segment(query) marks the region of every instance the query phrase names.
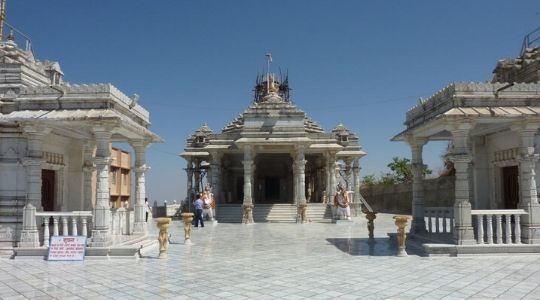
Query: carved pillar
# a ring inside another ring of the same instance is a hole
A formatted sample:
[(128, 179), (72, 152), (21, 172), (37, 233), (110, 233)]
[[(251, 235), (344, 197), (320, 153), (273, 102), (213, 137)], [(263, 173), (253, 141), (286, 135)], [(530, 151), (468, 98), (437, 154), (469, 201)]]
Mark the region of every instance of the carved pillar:
[(336, 193), (336, 188), (337, 182), (336, 184), (337, 179), (336, 178), (337, 174), (336, 171), (337, 165), (336, 161), (335, 154), (330, 154), (328, 157), (328, 175), (329, 179), (328, 182), (329, 184), (327, 192), (328, 192), (328, 202), (333, 204), (333, 200)]
[(455, 180), (455, 192), (454, 215), (455, 220), (454, 237), (455, 242), (460, 245), (475, 244), (472, 224), (471, 207), (470, 197), (471, 193), (469, 171), (473, 157), (470, 153), (469, 142), (469, 131), (474, 126), (470, 123), (460, 121), (450, 130), (452, 134), (454, 147), (449, 158), (453, 162), (456, 171)]
[(42, 145), (44, 136), (50, 131), (33, 126), (23, 126), (23, 132), (27, 139), (27, 154), (23, 161), (23, 164), (26, 170), (27, 186), (27, 196), (26, 203), (23, 210), (23, 226), (20, 239), (19, 247), (39, 247), (39, 239), (35, 214), (36, 210), (42, 210), (41, 200), (42, 174)]
[(298, 146), (294, 161), (296, 179), (295, 182), (296, 198), (295, 203), (299, 205), (306, 203), (305, 186), (305, 166), (307, 162), (305, 159), (304, 150), (304, 146)]
[[(221, 192), (221, 163), (222, 153), (219, 153), (215, 152), (217, 153), (212, 153), (211, 160), (211, 166), (210, 164), (212, 178), (208, 181), (211, 182), (212, 192), (215, 196), (219, 196)], [(213, 199), (216, 200), (218, 199)]]
[(194, 178), (193, 189), (195, 194), (201, 192), (201, 185), (200, 187), (201, 179), (201, 170), (200, 168), (201, 164), (201, 160), (199, 159), (194, 159)]
[(252, 181), (253, 163), (252, 146), (246, 145), (244, 148), (244, 160), (242, 161), (244, 168), (244, 189), (243, 210), (244, 208), (243, 223), (245, 224), (249, 224), (253, 223), (252, 208), (253, 208), (252, 191)]
[(190, 157), (186, 159), (187, 163), (186, 169), (187, 182), (186, 191), (187, 193), (186, 198), (189, 204), (190, 203), (194, 201), (193, 196), (193, 163)]
[(346, 168), (345, 166), (346, 185), (347, 185), (346, 188), (347, 191), (352, 191), (353, 189), (352, 169), (352, 159), (348, 157), (345, 160)]
[(360, 169), (359, 158), (355, 158), (354, 160), (353, 167), (352, 172), (353, 170), (354, 182), (354, 190), (353, 188), (354, 193), (353, 198), (353, 202), (356, 203), (360, 204), (361, 200), (360, 199), (360, 184), (361, 186), (360, 179)]
[(313, 198), (312, 202), (318, 202), (322, 201), (322, 196), (325, 184), (324, 179), (324, 167), (323, 162), (321, 157), (317, 157), (316, 162), (316, 176), (314, 184), (314, 191), (315, 195)]
[(94, 210), (94, 220), (91, 245), (94, 247), (105, 247), (112, 244), (109, 228), (110, 226), (111, 214), (109, 206), (110, 198), (109, 179), (110, 165), (111, 161), (110, 152), (110, 140), (112, 133), (110, 128), (102, 127), (96, 127), (93, 129), (96, 142), (96, 154), (95, 161), (97, 173), (96, 186), (96, 202)]
[(131, 142), (132, 147), (134, 148), (135, 154), (135, 184), (136, 196), (134, 208), (134, 221), (133, 234), (147, 234), (147, 225), (145, 221), (145, 200), (146, 196), (145, 189), (145, 173), (148, 169), (146, 162), (145, 153), (146, 149), (149, 143), (143, 140), (136, 140)]
[(416, 138), (412, 136), (407, 139), (407, 141), (411, 149), (411, 160), (413, 177), (412, 180), (412, 216), (413, 218), (410, 229), (410, 233), (423, 234), (427, 232), (426, 228), (424, 212), (425, 208), (424, 193), (424, 173), (423, 171), (425, 167), (423, 163), (423, 156), (422, 158), (423, 147), (427, 141), (425, 138)]
[(521, 142), (519, 158), (519, 173), (520, 201), (517, 207), (525, 210), (529, 214), (525, 215), (521, 215), (521, 236), (522, 242), (530, 244), (540, 244), (540, 205), (538, 201), (537, 190), (535, 175), (536, 162), (538, 161), (539, 156), (535, 151), (535, 137), (538, 131), (540, 124), (531, 124), (523, 123), (514, 125), (512, 129), (518, 133)]
[(93, 206), (94, 200), (93, 198), (92, 181), (94, 171), (96, 170), (94, 162), (94, 154), (95, 144), (92, 142), (87, 142), (83, 147), (83, 202), (81, 208), (83, 210), (91, 210)]

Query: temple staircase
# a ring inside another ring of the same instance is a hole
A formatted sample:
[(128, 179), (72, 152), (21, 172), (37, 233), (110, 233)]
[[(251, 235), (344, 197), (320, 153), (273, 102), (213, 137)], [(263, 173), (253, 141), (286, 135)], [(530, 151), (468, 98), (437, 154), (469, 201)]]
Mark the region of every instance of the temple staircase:
[[(253, 211), (253, 217), (255, 223), (269, 222), (274, 223), (295, 223), (296, 219), (297, 209), (295, 205), (287, 204), (255, 204)], [(241, 223), (242, 219), (242, 208), (241, 204), (219, 204), (216, 212), (217, 220), (221, 223)], [(330, 223), (332, 220), (332, 212), (331, 207), (320, 203), (308, 203), (307, 216), (308, 221), (315, 222), (326, 222)]]

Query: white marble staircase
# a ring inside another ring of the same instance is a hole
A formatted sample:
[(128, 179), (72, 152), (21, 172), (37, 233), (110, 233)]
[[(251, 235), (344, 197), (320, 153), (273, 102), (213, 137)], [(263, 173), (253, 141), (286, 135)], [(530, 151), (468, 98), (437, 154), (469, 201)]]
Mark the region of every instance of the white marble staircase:
[[(292, 223), (296, 222), (297, 209), (295, 205), (287, 204), (254, 204), (253, 217), (255, 223), (263, 222), (282, 223)], [(221, 223), (240, 223), (242, 219), (242, 209), (241, 204), (219, 204), (216, 214), (217, 216), (217, 220)], [(332, 222), (332, 213), (331, 208), (324, 204), (316, 203), (308, 203), (307, 215), (308, 221), (315, 222)]]

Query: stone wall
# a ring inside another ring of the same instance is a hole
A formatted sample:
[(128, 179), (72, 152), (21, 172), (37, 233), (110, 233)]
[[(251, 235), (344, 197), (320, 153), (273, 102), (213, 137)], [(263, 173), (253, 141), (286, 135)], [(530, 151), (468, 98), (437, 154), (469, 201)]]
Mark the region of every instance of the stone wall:
[[(412, 183), (404, 183), (393, 185), (364, 185), (361, 189), (361, 194), (376, 212), (391, 213), (397, 213), (410, 214), (412, 211)], [(454, 187), (455, 177), (451, 176), (424, 180), (425, 207), (448, 207), (453, 206), (454, 200)]]

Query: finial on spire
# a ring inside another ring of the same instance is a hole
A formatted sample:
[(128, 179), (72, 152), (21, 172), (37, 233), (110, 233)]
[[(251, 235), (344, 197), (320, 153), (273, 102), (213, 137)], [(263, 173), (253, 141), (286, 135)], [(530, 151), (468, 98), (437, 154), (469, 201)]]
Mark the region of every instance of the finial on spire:
[(4, 25), (6, 6), (6, 1), (8, 0), (0, 0), (0, 41), (4, 40), (3, 39), (3, 35)]
[(270, 68), (272, 60), (272, 56), (271, 53), (266, 53), (267, 63), (267, 92), (270, 88)]

